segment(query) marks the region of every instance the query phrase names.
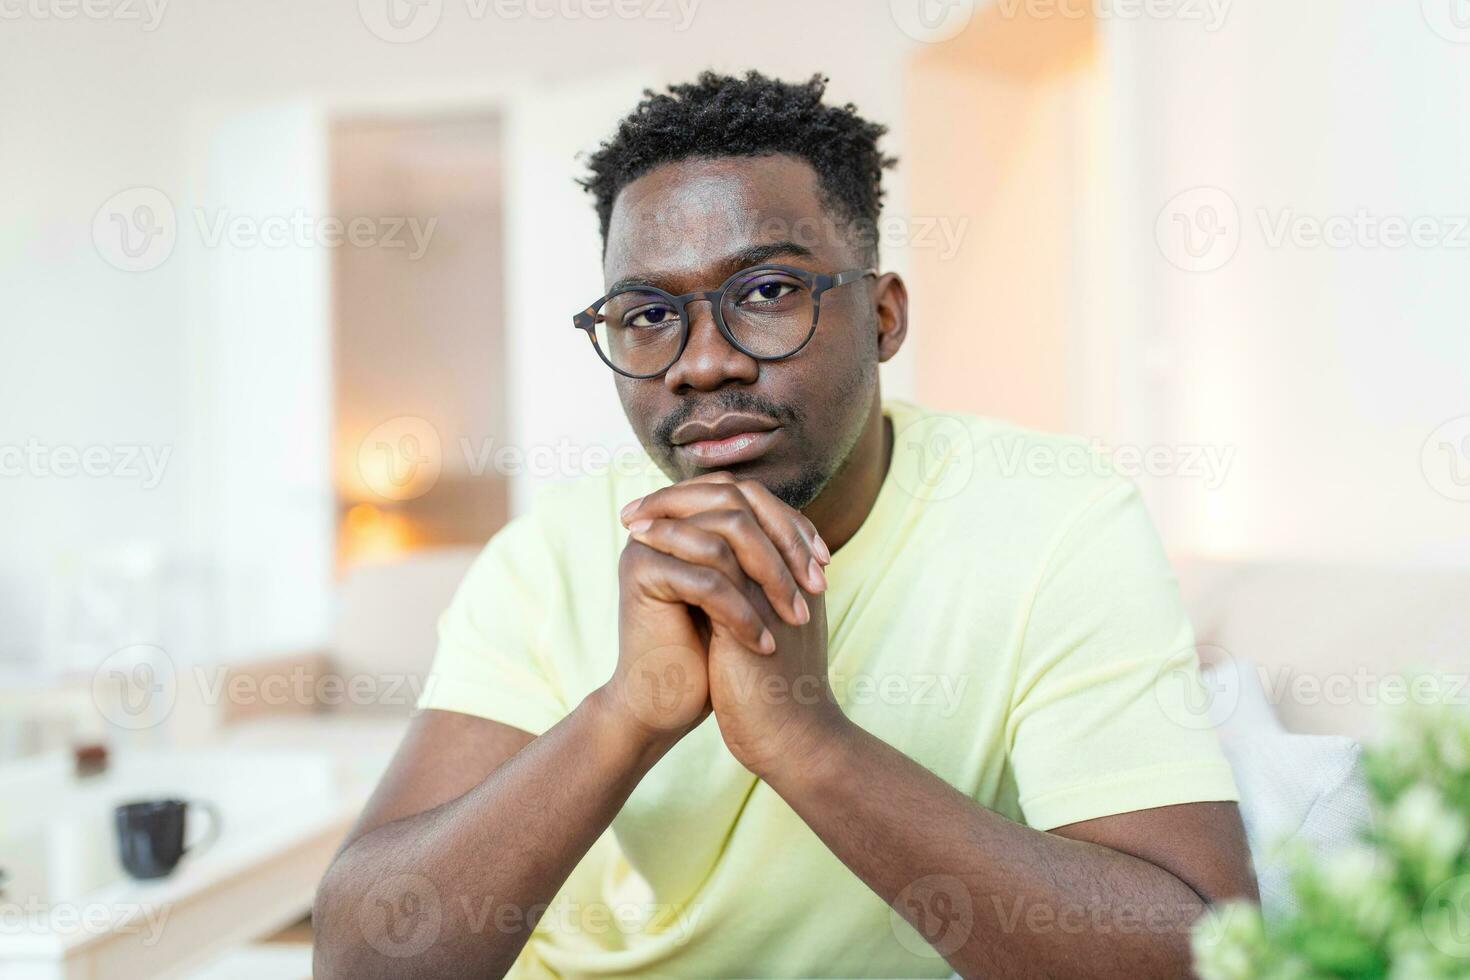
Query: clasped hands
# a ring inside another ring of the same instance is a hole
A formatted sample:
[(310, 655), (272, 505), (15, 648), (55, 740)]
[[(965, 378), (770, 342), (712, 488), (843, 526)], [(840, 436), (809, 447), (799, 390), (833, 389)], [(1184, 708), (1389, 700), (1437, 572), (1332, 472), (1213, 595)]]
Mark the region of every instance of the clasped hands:
[(828, 682), (825, 568), (832, 556), (812, 522), (756, 481), (736, 479), (728, 473), (710, 473), (665, 488), (626, 504), (620, 516), (630, 535), (619, 562), (620, 644), (617, 670), (606, 688), (631, 725), (670, 745), (714, 712), (725, 743), (737, 760), (757, 775), (770, 776), (779, 768), (815, 765), (827, 740), (847, 724)]

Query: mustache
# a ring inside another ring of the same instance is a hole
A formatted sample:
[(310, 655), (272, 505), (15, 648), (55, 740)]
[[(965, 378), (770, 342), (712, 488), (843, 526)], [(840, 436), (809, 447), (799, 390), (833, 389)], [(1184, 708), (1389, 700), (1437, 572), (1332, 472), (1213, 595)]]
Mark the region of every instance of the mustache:
[(804, 420), (804, 414), (796, 407), (777, 403), (746, 390), (733, 388), (719, 391), (697, 401), (693, 400), (686, 401), (662, 419), (652, 432), (659, 445), (671, 445), (673, 432), (682, 424), (698, 416), (709, 418), (728, 412), (739, 412), (767, 416), (782, 425), (798, 424)]

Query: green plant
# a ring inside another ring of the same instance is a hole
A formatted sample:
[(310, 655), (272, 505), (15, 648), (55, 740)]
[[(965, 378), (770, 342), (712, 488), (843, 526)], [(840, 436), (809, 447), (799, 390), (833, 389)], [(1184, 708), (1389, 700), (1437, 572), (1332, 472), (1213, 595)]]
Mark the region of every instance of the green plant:
[(1231, 902), (1215, 908), (1196, 924), (1192, 938), (1196, 971), (1203, 980), (1378, 980), (1434, 980), (1470, 977), (1470, 709), (1438, 704), (1405, 708), (1386, 715), (1384, 735), (1363, 754), (1374, 807), (1373, 825), (1360, 841), (1322, 858), (1300, 850), (1283, 852), (1300, 910), (1277, 921), (1264, 921), (1258, 906)]

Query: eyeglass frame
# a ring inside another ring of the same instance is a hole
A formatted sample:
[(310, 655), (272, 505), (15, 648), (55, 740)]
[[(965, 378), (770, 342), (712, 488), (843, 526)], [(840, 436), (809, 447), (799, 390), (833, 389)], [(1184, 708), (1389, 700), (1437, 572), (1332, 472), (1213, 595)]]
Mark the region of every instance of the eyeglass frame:
[[(574, 328), (585, 331), (600, 359), (616, 373), (635, 380), (647, 380), (660, 377), (677, 364), (687, 347), (692, 320), (687, 310), (688, 305), (701, 300), (710, 302), (715, 323), (723, 338), (738, 351), (758, 361), (776, 361), (794, 356), (807, 346), (814, 335), (819, 318), (821, 297), (825, 291), (878, 274), (875, 268), (852, 269), (834, 273), (820, 273), (776, 263), (763, 263), (736, 271), (716, 289), (675, 295), (653, 286), (627, 286), (606, 294), (572, 317)], [(728, 289), (742, 278), (767, 270), (780, 272), (802, 281), (811, 292), (813, 307), (812, 320), (806, 335), (794, 349), (781, 355), (760, 355), (749, 350), (734, 337), (723, 316), (722, 302)], [(599, 310), (613, 297), (628, 292), (650, 293), (668, 300), (681, 320), (681, 336), (677, 351), (664, 368), (649, 374), (635, 374), (617, 367), (603, 351), (597, 341), (595, 329)]]

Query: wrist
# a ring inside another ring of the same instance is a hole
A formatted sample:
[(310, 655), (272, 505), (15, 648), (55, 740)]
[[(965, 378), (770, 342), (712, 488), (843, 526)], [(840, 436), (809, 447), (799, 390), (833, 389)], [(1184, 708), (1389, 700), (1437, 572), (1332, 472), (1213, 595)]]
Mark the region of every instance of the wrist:
[(690, 729), (669, 730), (657, 728), (644, 723), (630, 707), (615, 678), (593, 690), (582, 703), (582, 707), (591, 715), (594, 725), (602, 736), (610, 740), (622, 750), (650, 766), (668, 752)]
[(798, 720), (788, 725), (779, 750), (769, 753), (755, 770), (757, 775), (784, 796), (787, 790), (818, 782), (841, 766), (841, 758), (857, 728), (835, 702), (812, 707)]

